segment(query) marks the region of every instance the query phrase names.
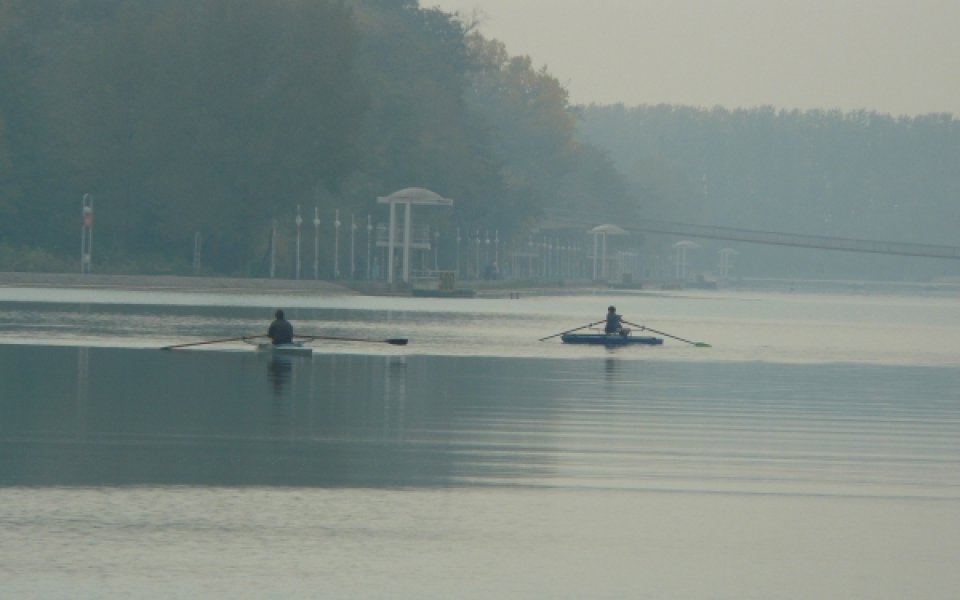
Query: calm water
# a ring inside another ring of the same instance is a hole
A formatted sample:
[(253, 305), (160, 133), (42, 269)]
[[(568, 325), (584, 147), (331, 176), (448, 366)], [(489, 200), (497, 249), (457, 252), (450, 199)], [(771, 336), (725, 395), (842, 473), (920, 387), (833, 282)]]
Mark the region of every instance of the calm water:
[[(280, 300), (299, 332), (382, 339), (409, 336), (411, 345), (326, 342), (309, 358), (271, 360), (239, 342), (162, 352), (164, 345), (262, 332), (278, 298), (200, 294), (0, 289), (0, 596), (40, 598), (955, 598), (960, 583), (960, 347), (960, 299), (949, 296), (888, 296), (754, 293), (654, 294), (445, 302), (404, 299), (291, 297)], [(577, 348), (537, 339), (600, 318), (610, 301), (631, 321), (714, 347), (701, 349), (673, 339), (658, 348)]]

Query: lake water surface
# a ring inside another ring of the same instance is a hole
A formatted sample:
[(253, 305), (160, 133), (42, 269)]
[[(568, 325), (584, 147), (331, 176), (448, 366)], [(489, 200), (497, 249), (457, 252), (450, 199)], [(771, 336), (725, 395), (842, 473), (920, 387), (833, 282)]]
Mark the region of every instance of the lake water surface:
[[(44, 598), (955, 598), (960, 582), (960, 328), (960, 300), (954, 295), (795, 294), (735, 292), (663, 293), (445, 301), (397, 298), (277, 296), (0, 288), (0, 597)], [(261, 333), (279, 303), (300, 333), (381, 339), (408, 337), (410, 345), (322, 341), (311, 358), (272, 359), (239, 342), (162, 352), (164, 345)], [(668, 337), (663, 347), (601, 348), (566, 346), (544, 336), (600, 319), (611, 302), (627, 319), (686, 340), (709, 342), (705, 349)]]

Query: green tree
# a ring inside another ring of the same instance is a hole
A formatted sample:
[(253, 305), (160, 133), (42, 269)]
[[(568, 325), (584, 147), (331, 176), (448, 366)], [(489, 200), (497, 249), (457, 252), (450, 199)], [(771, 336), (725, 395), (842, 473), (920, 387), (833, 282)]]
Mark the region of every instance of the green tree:
[(501, 42), (474, 34), (468, 39), (479, 67), (474, 74), (468, 97), (469, 105), (491, 130), (497, 156), (502, 162), (504, 179), (515, 196), (528, 199), (520, 204), (534, 210), (543, 209), (555, 194), (559, 180), (573, 167), (577, 145), (574, 139), (576, 116), (569, 107), (567, 92), (545, 69), (535, 70), (529, 57), (511, 57)]
[(33, 63), (26, 41), (29, 37), (23, 17), (24, 7), (13, 0), (0, 0), (0, 83), (0, 129), (0, 240), (23, 243), (17, 221), (18, 214), (23, 207), (24, 195), (23, 187), (27, 178), (26, 174), (29, 166), (26, 161), (30, 127), (27, 108), (29, 103), (25, 90), (29, 66)]
[(364, 160), (360, 171), (351, 175), (351, 185), (341, 190), (346, 201), (362, 210), (371, 210), (374, 197), (412, 186), (428, 188), (455, 200), (454, 211), (424, 211), (422, 218), (451, 234), (455, 226), (467, 227), (489, 217), (503, 193), (499, 167), (493, 155), (488, 133), (464, 99), (473, 60), (465, 43), (465, 26), (453, 16), (434, 9), (420, 9), (415, 2), (386, 2), (359, 0), (355, 2), (357, 20), (362, 36), (360, 70), (370, 101), (359, 140)]
[(635, 206), (621, 175), (605, 152), (577, 138), (578, 111), (569, 104), (568, 91), (544, 68), (535, 68), (529, 56), (510, 56), (504, 44), (473, 33), (467, 38), (476, 63), (468, 93), (468, 104), (489, 130), (496, 158), (500, 161), (502, 177), (506, 187), (502, 202), (496, 211), (523, 225), (529, 225), (548, 211), (562, 210), (567, 214), (575, 213), (600, 222), (614, 221), (632, 213)]
[(302, 0), (280, 0), (269, 4), (252, 0), (174, 0), (156, 4), (122, 4), (114, 13), (85, 21), (76, 21), (57, 32), (58, 41), (38, 77), (57, 83), (44, 98), (48, 139), (64, 140), (57, 153), (78, 188), (97, 192), (101, 227), (112, 228), (119, 246), (138, 253), (179, 247), (186, 254), (195, 231), (203, 231), (209, 243), (206, 258), (224, 270), (246, 270), (259, 253), (249, 240), (265, 237), (270, 216), (292, 214), (296, 204), (309, 202), (317, 185), (335, 187), (356, 161), (355, 136), (365, 104), (354, 74), (356, 35), (349, 12), (340, 4)]
[[(16, 180), (12, 160), (12, 154), (9, 147), (9, 138), (6, 123), (2, 111), (0, 111), (0, 222), (10, 223), (16, 215), (17, 207), (22, 202), (22, 193)], [(5, 226), (0, 231), (6, 230)]]

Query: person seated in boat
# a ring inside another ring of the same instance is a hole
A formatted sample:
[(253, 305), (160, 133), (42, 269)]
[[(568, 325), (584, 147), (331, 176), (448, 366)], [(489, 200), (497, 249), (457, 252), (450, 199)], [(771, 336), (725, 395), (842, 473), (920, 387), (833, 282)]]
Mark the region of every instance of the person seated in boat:
[(606, 324), (604, 330), (605, 334), (614, 334), (625, 335), (629, 334), (630, 330), (623, 327), (621, 315), (617, 314), (615, 306), (609, 306), (607, 315), (606, 316)]
[(274, 345), (289, 344), (293, 342), (293, 327), (285, 318), (283, 310), (277, 310), (275, 314), (275, 319), (269, 326), (267, 335), (271, 340)]

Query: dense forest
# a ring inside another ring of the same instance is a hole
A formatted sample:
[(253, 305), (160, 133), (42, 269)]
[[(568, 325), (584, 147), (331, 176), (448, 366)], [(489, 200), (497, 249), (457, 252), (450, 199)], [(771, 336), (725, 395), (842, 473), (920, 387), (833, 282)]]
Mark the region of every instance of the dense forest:
[[(584, 223), (652, 219), (868, 239), (953, 244), (960, 229), (960, 122), (946, 114), (900, 119), (871, 113), (783, 112), (768, 108), (736, 110), (659, 106), (571, 106), (565, 87), (530, 57), (512, 56), (502, 43), (482, 37), (470, 20), (419, 5), (416, 0), (46, 0), (0, 0), (0, 270), (77, 270), (80, 241), (80, 201), (85, 193), (95, 197), (97, 271), (190, 273), (196, 239), (202, 235), (204, 273), (264, 276), (270, 246), (278, 249), (280, 276), (291, 276), (295, 217), (299, 210), (309, 228), (318, 209), (323, 233), (320, 276), (332, 276), (335, 210), (344, 223), (385, 220), (376, 198), (406, 187), (425, 187), (454, 200), (453, 210), (424, 210), (420, 216), (448, 246), (456, 236), (495, 231), (505, 245), (522, 245), (551, 212), (581, 215)], [(663, 252), (674, 240), (632, 237), (641, 253)], [(783, 269), (766, 251), (755, 269)]]
[[(455, 16), (419, 7), (415, 0), (167, 0), (158, 3), (121, 0), (0, 0), (0, 269), (73, 268), (79, 238), (80, 198), (87, 192), (95, 198), (97, 260), (100, 270), (185, 271), (190, 264), (195, 235), (203, 235), (204, 266), (213, 272), (262, 275), (273, 222), (278, 222), (280, 253), (287, 257), (298, 205), (309, 224), (317, 207), (324, 225), (323, 273), (331, 273), (330, 231), (336, 209), (344, 220), (383, 211), (375, 199), (406, 187), (425, 187), (455, 200), (454, 211), (423, 211), (433, 227), (452, 240), (456, 231), (495, 230), (504, 241), (528, 229), (547, 203), (563, 197), (597, 207), (625, 204), (625, 191), (610, 159), (575, 139), (576, 117), (563, 87), (545, 70), (535, 68), (529, 58), (509, 56), (501, 43), (485, 40)], [(577, 179), (604, 181), (604, 193), (587, 198), (566, 192), (590, 187)]]

